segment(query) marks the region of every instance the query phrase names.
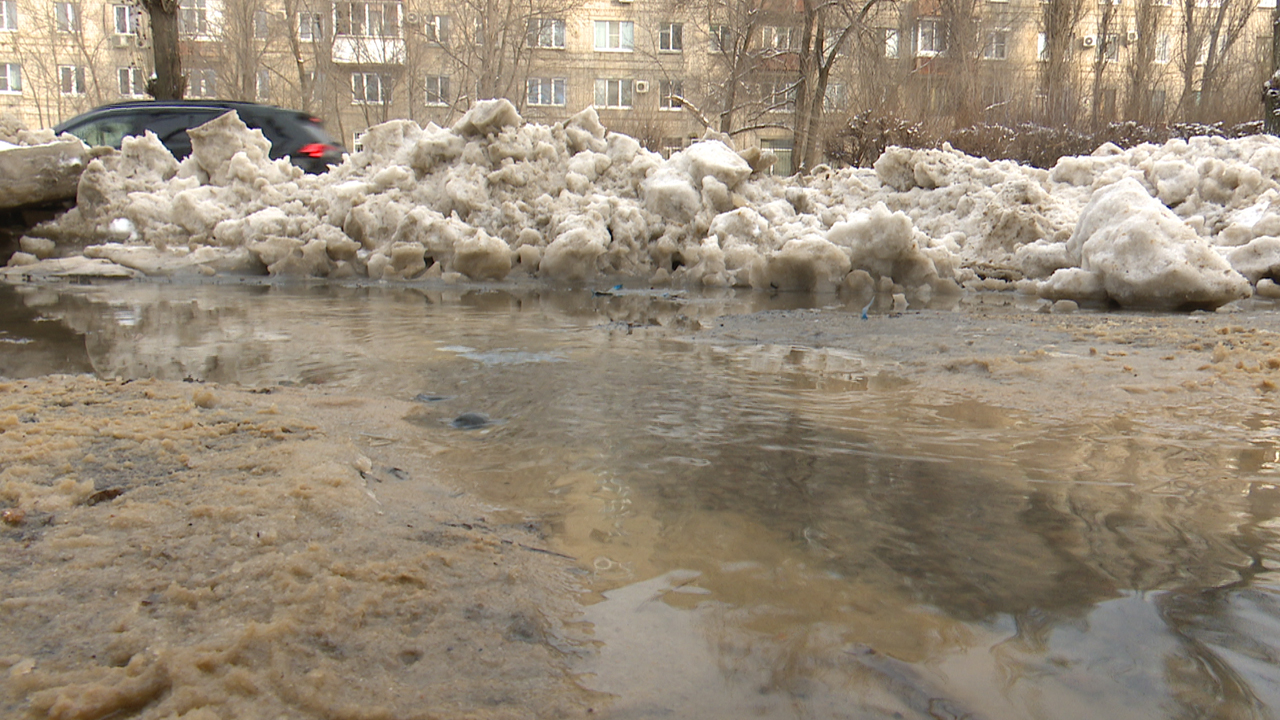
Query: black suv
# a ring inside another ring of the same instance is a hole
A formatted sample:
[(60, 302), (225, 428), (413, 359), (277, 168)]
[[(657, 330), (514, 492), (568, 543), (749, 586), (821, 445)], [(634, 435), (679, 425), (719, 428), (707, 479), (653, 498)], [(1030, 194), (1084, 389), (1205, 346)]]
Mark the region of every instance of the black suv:
[(186, 132), (234, 109), (247, 127), (260, 129), (271, 143), (270, 158), (287, 157), (296, 165), (311, 173), (324, 173), (330, 166), (340, 163), (346, 151), (341, 144), (325, 131), (321, 119), (302, 112), (248, 102), (208, 100), (183, 100), (179, 101), (137, 101), (106, 105), (75, 117), (54, 127), (55, 132), (72, 134), (92, 146), (109, 146), (119, 149), (124, 136), (139, 135), (151, 130), (178, 160), (191, 154), (192, 144)]

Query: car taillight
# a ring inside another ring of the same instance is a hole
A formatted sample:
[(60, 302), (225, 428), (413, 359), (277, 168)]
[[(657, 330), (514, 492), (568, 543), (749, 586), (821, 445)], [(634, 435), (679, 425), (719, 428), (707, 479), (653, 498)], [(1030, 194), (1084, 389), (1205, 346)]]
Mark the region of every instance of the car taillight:
[(331, 150), (337, 150), (337, 148), (332, 146), (320, 143), (312, 143), (303, 146), (298, 150), (298, 154), (314, 158), (320, 158), (327, 152)]

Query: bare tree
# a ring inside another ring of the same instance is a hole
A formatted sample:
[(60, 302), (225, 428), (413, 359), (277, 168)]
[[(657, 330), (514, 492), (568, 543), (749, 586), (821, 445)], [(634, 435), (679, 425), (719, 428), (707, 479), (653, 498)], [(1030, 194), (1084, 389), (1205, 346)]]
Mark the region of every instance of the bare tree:
[(155, 77), (148, 83), (147, 92), (158, 100), (171, 100), (180, 99), (185, 95), (187, 83), (182, 71), (177, 18), (178, 0), (140, 0), (141, 5), (147, 12), (150, 27)]
[(1120, 50), (1119, 30), (1120, 20), (1117, 0), (1103, 0), (1097, 15), (1096, 33), (1092, 35), (1093, 45), (1091, 72), (1090, 112), (1091, 124), (1095, 129), (1106, 123), (1114, 120), (1115, 106), (1115, 88), (1104, 88), (1104, 82), (1110, 66), (1118, 62)]
[(1231, 68), (1230, 53), (1243, 34), (1256, 7), (1254, 0), (1181, 0), (1182, 16), (1180, 30), (1182, 45), (1179, 60), (1182, 84), (1178, 108), (1179, 116), (1185, 120), (1208, 121), (1218, 112), (1222, 98), (1221, 94), (1226, 74)]
[(867, 19), (880, 4), (889, 4), (891, 0), (802, 0), (804, 23), (800, 41), (794, 134), (794, 155), (802, 172), (820, 162), (821, 152), (820, 131), (832, 70), (846, 55), (842, 52), (849, 47), (854, 36), (866, 28)]
[(1040, 60), (1039, 93), (1042, 100), (1042, 122), (1052, 126), (1071, 125), (1077, 120), (1079, 111), (1077, 79), (1073, 65), (1074, 49), (1079, 27), (1084, 15), (1084, 0), (1050, 0), (1042, 5), (1041, 20)]
[(1169, 54), (1170, 38), (1166, 31), (1171, 8), (1155, 0), (1139, 0), (1133, 16), (1133, 29), (1127, 35), (1130, 54), (1125, 68), (1127, 84), (1125, 118), (1142, 123), (1153, 123), (1164, 119), (1164, 90), (1160, 88)]

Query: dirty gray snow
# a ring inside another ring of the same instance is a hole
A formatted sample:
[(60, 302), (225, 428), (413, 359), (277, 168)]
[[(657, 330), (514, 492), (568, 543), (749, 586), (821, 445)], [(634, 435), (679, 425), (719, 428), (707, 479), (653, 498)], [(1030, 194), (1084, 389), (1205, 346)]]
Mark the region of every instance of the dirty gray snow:
[(630, 137), (607, 131), (591, 108), (553, 126), (526, 123), (508, 101), (481, 101), (451, 129), (399, 120), (376, 126), (364, 138), (365, 148), (325, 175), (312, 176), (267, 155), (270, 143), (231, 113), (191, 132), (194, 155), (178, 163), (153, 135), (126, 140), (122, 152), (93, 160), (80, 180), (77, 208), (26, 237), (4, 274), (11, 279), (47, 274), (184, 275), (259, 275), (400, 280), (434, 279), (484, 281), (531, 277), (558, 284), (628, 277), (654, 284), (838, 292), (869, 298), (875, 292), (902, 294), (913, 303), (946, 292), (1005, 289), (1061, 300), (1157, 309), (1214, 308), (1251, 295), (1280, 296), (1280, 139), (1263, 135), (1231, 140), (1203, 136), (1126, 150), (1106, 144), (1089, 156), (1063, 158), (1050, 170), (972, 157), (953, 150), (889, 148), (871, 169), (819, 169), (809, 177), (777, 178), (761, 174), (772, 158), (756, 149), (736, 152), (721, 139), (708, 138), (665, 160)]

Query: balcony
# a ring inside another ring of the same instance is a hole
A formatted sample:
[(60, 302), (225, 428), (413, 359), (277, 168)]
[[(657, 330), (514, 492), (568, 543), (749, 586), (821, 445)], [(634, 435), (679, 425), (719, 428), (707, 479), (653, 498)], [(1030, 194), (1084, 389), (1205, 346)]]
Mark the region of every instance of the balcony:
[(339, 36), (334, 39), (332, 49), (332, 62), (339, 64), (359, 64), (402, 65), (405, 61), (405, 47), (403, 38), (379, 37)]

